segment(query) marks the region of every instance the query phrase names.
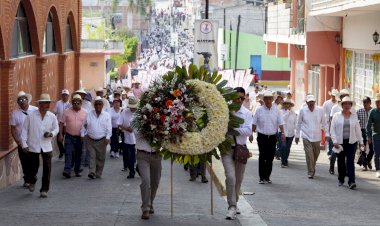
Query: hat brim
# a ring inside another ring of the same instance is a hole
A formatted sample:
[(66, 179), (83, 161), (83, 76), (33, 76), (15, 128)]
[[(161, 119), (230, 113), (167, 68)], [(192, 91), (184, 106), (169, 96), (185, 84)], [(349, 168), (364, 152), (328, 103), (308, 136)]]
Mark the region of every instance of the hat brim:
[(355, 107), (356, 104), (355, 101), (343, 101), (339, 103), (340, 107), (342, 107), (343, 103), (352, 103), (352, 107)]
[(293, 107), (296, 105), (292, 102), (289, 102), (285, 101), (281, 104), (289, 104)]

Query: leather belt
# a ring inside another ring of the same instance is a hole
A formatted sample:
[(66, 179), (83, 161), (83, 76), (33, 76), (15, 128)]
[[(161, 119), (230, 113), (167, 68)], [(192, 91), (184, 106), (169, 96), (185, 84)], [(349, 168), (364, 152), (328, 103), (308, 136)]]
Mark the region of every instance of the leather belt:
[(89, 139), (95, 142), (98, 142), (104, 139), (106, 138), (104, 137), (103, 137), (99, 139), (94, 139), (89, 136), (87, 136)]
[(142, 152), (146, 154), (156, 155), (158, 153), (156, 152), (150, 152), (143, 150), (137, 149), (137, 151)]

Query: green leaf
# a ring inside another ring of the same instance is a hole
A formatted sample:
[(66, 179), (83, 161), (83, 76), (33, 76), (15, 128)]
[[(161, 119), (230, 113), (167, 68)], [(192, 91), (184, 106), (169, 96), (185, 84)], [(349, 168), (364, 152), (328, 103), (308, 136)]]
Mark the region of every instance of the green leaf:
[(226, 80), (224, 80), (222, 81), (216, 85), (218, 89), (221, 88), (222, 88), (229, 82)]
[(238, 111), (241, 107), (241, 105), (232, 103), (233, 104), (229, 104), (228, 106), (230, 111)]
[(213, 84), (217, 84), (222, 78), (222, 76), (220, 73), (216, 78), (215, 80), (214, 78)]

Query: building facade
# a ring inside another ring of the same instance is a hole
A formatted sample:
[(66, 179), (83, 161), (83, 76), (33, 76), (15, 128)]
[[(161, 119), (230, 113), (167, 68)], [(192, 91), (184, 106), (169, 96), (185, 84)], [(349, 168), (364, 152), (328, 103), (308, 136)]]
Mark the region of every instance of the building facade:
[(49, 93), (53, 100), (59, 99), (61, 89), (66, 88), (72, 91), (79, 87), (79, 69), (81, 25), (81, 12), (82, 8), (80, 0), (1, 0), (0, 5), (0, 88), (0, 183), (0, 188), (6, 187), (20, 178), (21, 170), (16, 149), (16, 144), (11, 136), (9, 123), (11, 112), (18, 107), (16, 101), (17, 93), (22, 90), (33, 95), (33, 100), (31, 104), (35, 104), (34, 100), (38, 99), (40, 93)]

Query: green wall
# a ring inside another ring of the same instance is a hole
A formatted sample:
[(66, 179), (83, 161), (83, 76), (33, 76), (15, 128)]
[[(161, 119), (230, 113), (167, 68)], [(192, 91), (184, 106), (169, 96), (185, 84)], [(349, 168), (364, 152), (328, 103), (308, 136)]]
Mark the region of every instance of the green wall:
[[(246, 69), (250, 67), (250, 55), (262, 55), (262, 70), (271, 71), (290, 71), (290, 62), (288, 58), (277, 58), (273, 56), (266, 55), (266, 47), (264, 42), (262, 36), (259, 36), (251, 34), (240, 32), (239, 37), (239, 45), (238, 56), (237, 69)], [(226, 69), (234, 68), (235, 66), (236, 37), (236, 32), (234, 31), (226, 30), (227, 59), (225, 65)], [(230, 32), (231, 34), (231, 66), (230, 66), (229, 48)]]

